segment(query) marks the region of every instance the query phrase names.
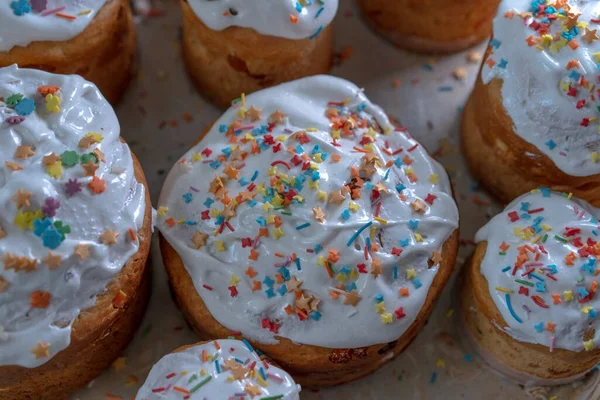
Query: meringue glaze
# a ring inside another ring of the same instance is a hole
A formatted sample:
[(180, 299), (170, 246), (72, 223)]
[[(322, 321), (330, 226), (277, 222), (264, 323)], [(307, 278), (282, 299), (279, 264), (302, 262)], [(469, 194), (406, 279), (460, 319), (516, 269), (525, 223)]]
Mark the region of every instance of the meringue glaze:
[(439, 267), (442, 246), (458, 226), (458, 214), (446, 173), (407, 132), (394, 129), (385, 113), (369, 101), (357, 86), (343, 79), (316, 75), (253, 93), (227, 111), (212, 127), (203, 139), (182, 157), (169, 173), (160, 196), (157, 227), (181, 257), (198, 293), (214, 317), (226, 328), (263, 343), (277, 343), (276, 335), (299, 343), (334, 348), (353, 348), (394, 341), (415, 321)]
[[(40, 366), (69, 345), (72, 325), (82, 310), (88, 309), (138, 248), (138, 241), (130, 239), (130, 228), (135, 232), (142, 226), (145, 208), (145, 188), (135, 180), (133, 162), (129, 147), (120, 141), (120, 127), (115, 113), (94, 85), (77, 76), (56, 75), (36, 70), (20, 69), (14, 65), (0, 69), (0, 325), (0, 365)], [(95, 169), (94, 176), (86, 173)], [(43, 97), (41, 91), (52, 97)]]
[(502, 328), (517, 341), (539, 344), (551, 348), (559, 348), (574, 351), (591, 350), (597, 346), (600, 339), (600, 323), (596, 315), (600, 308), (600, 299), (596, 294), (598, 284), (596, 259), (600, 252), (598, 237), (600, 211), (584, 201), (545, 189), (541, 189), (524, 195), (511, 202), (502, 213), (496, 216), (477, 233), (476, 242), (487, 241), (487, 250), (480, 267), (482, 275), (487, 279), (491, 297), (508, 326)]

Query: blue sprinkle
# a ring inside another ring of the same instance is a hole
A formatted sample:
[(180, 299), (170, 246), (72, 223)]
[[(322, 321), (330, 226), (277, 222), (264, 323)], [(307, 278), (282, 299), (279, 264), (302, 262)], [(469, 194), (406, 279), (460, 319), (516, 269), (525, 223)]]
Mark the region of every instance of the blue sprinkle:
[(250, 352), (254, 352), (254, 350), (252, 346), (250, 344), (246, 339), (242, 339), (242, 341), (246, 346)]
[(521, 211), (523, 211), (525, 212), (529, 211), (529, 206), (530, 206), (529, 202), (521, 202), (521, 206), (520, 207)]
[(508, 61), (502, 58), (500, 62), (499, 62), (497, 66), (500, 67), (498, 68), (506, 69), (506, 67), (508, 63)]
[(404, 163), (400, 158), (396, 158), (394, 162), (394, 163), (396, 167), (400, 167), (405, 164)]
[(20, 116), (24, 116), (29, 115), (37, 108), (32, 100), (26, 98), (24, 98), (18, 102), (14, 109)]
[(433, 372), (430, 379), (430, 384), (436, 383), (435, 382), (437, 377), (437, 373), (435, 372)]
[(441, 92), (451, 92), (453, 91), (453, 87), (449, 86), (442, 86), (437, 89)]
[(323, 29), (323, 28), (322, 24), (315, 33), (308, 38), (311, 39), (311, 40), (315, 38), (320, 34)]
[(472, 356), (470, 354), (466, 354), (464, 357), (464, 360), (467, 362), (471, 362), (472, 360)]
[(545, 143), (551, 151), (552, 149), (553, 151), (556, 146), (556, 143), (553, 142), (555, 141), (551, 139), (549, 140)]
[(270, 287), (272, 287), (274, 285), (275, 281), (271, 278), (268, 276), (266, 276), (263, 281), (264, 284)]
[(252, 200), (246, 203), (251, 207), (253, 207), (258, 203), (254, 200)]
[(62, 234), (57, 230), (53, 227), (49, 227), (41, 234), (41, 238), (44, 246), (51, 249), (55, 249), (61, 244), (62, 240)]
[(219, 132), (222, 133), (223, 133), (227, 132), (227, 125), (223, 124), (222, 123), (219, 127)]
[(315, 19), (317, 19), (324, 10), (326, 8), (322, 7), (318, 10), (318, 11), (315, 16)]
[(596, 319), (597, 315), (597, 311), (594, 309), (593, 309), (589, 311), (588, 314), (592, 319)]
[(320, 175), (319, 171), (313, 171), (311, 177), (311, 179), (313, 182), (318, 180), (320, 179)]
[(399, 266), (395, 265), (393, 267), (393, 277), (394, 279), (398, 279), (398, 267)]
[(285, 267), (282, 267), (278, 269), (278, 271), (282, 276), (285, 282), (290, 280), (290, 274), (289, 270)]
[(36, 236), (41, 237), (42, 235), (52, 224), (51, 220), (47, 218), (41, 219), (37, 218), (39, 219), (34, 220), (33, 225), (34, 225), (34, 229), (33, 231)]
[(366, 103), (361, 103), (357, 108), (358, 111), (363, 111), (366, 107), (367, 106)]
[(577, 290), (578, 294), (582, 297), (580, 298), (586, 298), (589, 294), (589, 293), (585, 288), (581, 287), (580, 286)]
[(406, 189), (406, 186), (404, 184), (400, 184), (396, 186), (396, 190), (400, 193), (405, 189)]
[(256, 170), (253, 175), (251, 179), (251, 181), (253, 181), (254, 182), (256, 178), (257, 178), (259, 173), (258, 170)]
[(192, 193), (189, 192), (182, 195), (182, 196), (186, 204), (187, 204), (191, 203), (192, 199)]
[(415, 277), (417, 278), (413, 278), (411, 281), (416, 289), (420, 288), (422, 285), (422, 284), (419, 278)]
[(535, 330), (539, 333), (543, 332), (545, 328), (544, 324), (543, 322), (539, 322), (539, 323), (534, 325)]
[(495, 38), (490, 41), (490, 46), (491, 46), (497, 49), (499, 48), (502, 42)]
[(385, 174), (384, 179), (385, 180), (387, 180), (389, 176), (391, 169), (388, 169)]
[(296, 153), (298, 154), (302, 154), (304, 153), (304, 149), (303, 148), (299, 143), (295, 148)]
[(375, 300), (378, 304), (379, 303), (383, 302), (384, 298), (383, 294), (379, 293), (375, 296)]
[(318, 321), (321, 317), (321, 313), (314, 311), (316, 312), (311, 312), (310, 314), (310, 318), (316, 321)]
[(302, 7), (300, 3), (298, 2), (296, 2), (295, 6), (296, 10), (300, 13), (302, 12)]
[(280, 296), (282, 296), (286, 295), (288, 290), (286, 285), (284, 284), (277, 289), (278, 294), (279, 292)]
[(417, 220), (409, 220), (409, 228), (414, 231), (415, 230), (417, 230), (419, 225), (419, 221)]
[(261, 227), (265, 227), (266, 225), (266, 220), (262, 217), (258, 217), (256, 220), (256, 221)]
[(401, 239), (399, 240), (401, 247), (404, 247), (402, 248), (409, 246), (410, 242), (410, 238), (404, 238), (406, 239)]
[(225, 221), (225, 217), (223, 215), (219, 215), (216, 217), (215, 224), (216, 225), (220, 225)]
[(210, 163), (209, 162), (209, 166), (214, 169), (215, 169), (215, 170), (219, 168), (221, 164), (219, 161), (214, 161)]
[(318, 144), (314, 146), (312, 152), (313, 155), (320, 152), (320, 147)]
[(542, 282), (544, 281), (543, 278), (540, 277), (534, 273), (530, 273), (530, 275), (529, 273), (530, 277), (532, 277)]
[(205, 202), (203, 203), (206, 208), (210, 208), (211, 206), (214, 202), (215, 201), (210, 198), (207, 198)]
[(296, 227), (296, 230), (300, 230), (306, 228), (310, 226), (310, 223), (307, 222), (307, 223), (300, 225)]
[(510, 266), (508, 266), (502, 269), (502, 272), (506, 272), (512, 269), (512, 267)]
[(539, 188), (539, 189), (542, 193), (543, 197), (547, 198), (551, 197), (551, 192), (550, 188)]
[(553, 275), (557, 273), (558, 272), (557, 267), (555, 264), (552, 264), (545, 266), (552, 271), (549, 272), (549, 274)]
[(249, 182), (248, 181), (245, 177), (243, 177), (239, 179), (238, 182), (241, 186), (245, 186), (248, 185)]
[(370, 221), (364, 225), (356, 232), (355, 232), (347, 243), (347, 247), (350, 247), (353, 241), (367, 228), (372, 224), (372, 221)]
[(227, 148), (223, 148), (221, 151), (225, 154), (226, 158), (229, 158), (231, 154), (231, 150), (228, 146)]
[(346, 209), (342, 212), (341, 217), (342, 219), (346, 221), (350, 218), (350, 213), (348, 209)]
[(271, 288), (270, 288), (264, 292), (266, 293), (266, 294), (268, 298), (271, 298), (276, 297), (274, 290)]
[(505, 293), (505, 296), (507, 307), (509, 310), (509, 311), (513, 317), (517, 322), (521, 323), (523, 322), (520, 317), (516, 314), (512, 306), (511, 299), (509, 293)]
[(189, 220), (185, 220), (184, 223), (189, 226), (197, 225), (197, 222), (195, 221)]
[(317, 254), (321, 251), (323, 247), (322, 248), (321, 244), (318, 244), (314, 246), (313, 250), (315, 254)]
[(221, 370), (218, 360), (215, 361), (215, 365), (217, 373), (218, 374), (222, 373), (221, 372)]
[(296, 259), (296, 266), (298, 271), (301, 271), (302, 267), (301, 269), (300, 259), (298, 256)]
[(545, 283), (541, 282), (536, 282), (536, 292), (545, 292), (546, 290), (546, 288)]

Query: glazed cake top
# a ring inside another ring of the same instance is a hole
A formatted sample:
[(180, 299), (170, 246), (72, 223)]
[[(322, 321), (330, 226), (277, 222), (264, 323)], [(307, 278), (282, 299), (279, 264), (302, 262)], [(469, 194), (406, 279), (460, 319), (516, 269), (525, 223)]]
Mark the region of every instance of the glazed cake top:
[[(120, 141), (118, 121), (112, 109), (94, 85), (77, 76), (62, 76), (12, 66), (0, 69), (0, 365), (40, 366), (69, 345), (72, 324), (81, 311), (94, 305), (96, 295), (100, 294), (138, 248), (137, 230), (142, 226), (145, 208), (145, 187), (135, 181), (132, 157), (128, 146)], [(113, 300), (116, 307), (124, 300), (122, 296)]]
[(179, 400), (183, 398), (192, 400), (213, 399), (254, 398), (261, 399), (268, 398), (286, 400), (299, 400), (300, 388), (286, 372), (272, 365), (261, 358), (248, 342), (228, 339), (195, 345), (184, 350), (166, 355), (154, 365), (145, 382), (137, 393), (136, 400)]
[(205, 25), (214, 30), (220, 31), (232, 26), (250, 28), (264, 35), (274, 36), (291, 39), (299, 39), (314, 38), (326, 27), (331, 23), (335, 16), (338, 8), (338, 0), (255, 0), (251, 1), (241, 0), (188, 0), (188, 4)]
[(482, 67), (481, 76), (485, 84), (497, 78), (502, 80), (502, 100), (508, 115), (512, 118), (515, 133), (536, 147), (553, 161), (556, 166), (571, 176), (587, 176), (600, 173), (600, 121), (599, 117), (600, 93), (597, 86), (600, 81), (600, 41), (598, 32), (600, 8), (600, 1), (592, 0), (533, 1), (529, 0), (503, 0), (494, 21), (494, 35), (490, 45), (492, 51)]
[(574, 351), (591, 350), (597, 348), (600, 338), (600, 319), (596, 316), (600, 309), (600, 299), (597, 295), (599, 270), (595, 263), (600, 253), (599, 233), (600, 225), (598, 219), (600, 211), (584, 201), (545, 189), (539, 189), (516, 199), (477, 233), (476, 242), (487, 241), (487, 250), (481, 265), (481, 272), (488, 282), (491, 297), (507, 324), (504, 328), (508, 334), (519, 341), (538, 344), (551, 348), (560, 348)]
[(354, 348), (393, 341), (402, 335), (419, 314), (443, 256), (442, 246), (458, 225), (458, 214), (446, 173), (406, 131), (394, 128), (383, 111), (369, 101), (358, 87), (345, 80), (328, 76), (315, 76), (284, 84), (249, 95), (233, 106), (216, 122), (202, 141), (183, 156), (169, 173), (160, 197), (157, 226), (181, 257), (197, 291), (214, 317), (227, 328), (264, 343), (277, 343), (276, 335), (300, 343), (335, 348)]
[(94, 18), (107, 0), (7, 0), (0, 3), (0, 52), (6, 52), (17, 46), (26, 46), (32, 42), (43, 41), (64, 41), (69, 40), (80, 34)]

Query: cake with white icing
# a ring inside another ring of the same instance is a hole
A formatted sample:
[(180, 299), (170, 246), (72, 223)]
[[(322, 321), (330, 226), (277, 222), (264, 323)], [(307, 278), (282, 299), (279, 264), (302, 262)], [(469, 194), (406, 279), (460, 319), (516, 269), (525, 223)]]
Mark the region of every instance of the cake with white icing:
[[(358, 87), (344, 80), (328, 76), (317, 76), (288, 83), (247, 96), (241, 103), (227, 111), (192, 149), (179, 160), (166, 179), (159, 201), (157, 225), (163, 236), (163, 256), (179, 303), (192, 325), (212, 338), (228, 332), (240, 332), (298, 379), (317, 384), (339, 382), (371, 372), (390, 354), (397, 354), (421, 327), (454, 264), (458, 215), (446, 173), (406, 131), (394, 128), (383, 111), (369, 101)], [(317, 352), (312, 367), (303, 364), (301, 352)], [(330, 377), (317, 376), (320, 368), (329, 369)], [(357, 371), (347, 372), (353, 355)]]
[(0, 3), (0, 68), (16, 64), (23, 68), (33, 68), (61, 74), (77, 74), (96, 84), (103, 94), (112, 103), (117, 103), (130, 81), (136, 44), (135, 32), (130, 5), (127, 0), (8, 0)]
[(600, 361), (600, 325), (597, 315), (600, 309), (596, 260), (600, 252), (598, 219), (600, 211), (584, 201), (543, 188), (517, 198), (478, 232), (475, 240), (479, 243), (463, 281), (463, 311), (468, 331), (486, 356), (521, 381), (554, 384), (579, 377)]
[(137, 393), (136, 400), (161, 400), (186, 398), (192, 400), (210, 399), (259, 398), (264, 399), (299, 400), (300, 388), (286, 372), (273, 365), (257, 353), (247, 341), (226, 339), (206, 342), (184, 347), (160, 359), (152, 368), (145, 382)]
[(600, 37), (597, 32), (600, 2), (579, 0), (554, 1), (503, 0), (494, 21), (494, 33), (475, 90), (469, 102), (463, 123), (463, 142), (467, 159), (476, 177), (503, 201), (508, 202), (525, 191), (540, 186), (570, 192), (599, 206), (600, 198), (600, 150), (597, 83), (600, 76), (597, 66), (600, 61)]
[(181, 0), (184, 16), (182, 41), (184, 58), (188, 71), (202, 95), (224, 108), (241, 95), (303, 77), (327, 73), (332, 62), (333, 52), (333, 35), (332, 22), (338, 9), (338, 0), (299, 1), (293, 0)]
[[(129, 273), (142, 276), (147, 255), (150, 225), (144, 178), (127, 145), (120, 140), (120, 127), (113, 110), (94, 85), (77, 76), (63, 76), (11, 66), (0, 71), (0, 209), (0, 388), (27, 393), (28, 375), (39, 367), (53, 372), (68, 354), (72, 336), (79, 347), (82, 334), (89, 335), (98, 309), (95, 305), (99, 296), (113, 295), (111, 308), (130, 307), (137, 295), (119, 275), (126, 264), (141, 264), (127, 267)], [(82, 317), (82, 311), (87, 314), (79, 325), (76, 334), (73, 328)], [(117, 315), (102, 316), (107, 324)], [(118, 279), (120, 287), (107, 290)], [(84, 352), (79, 354), (83, 361), (89, 354)], [(71, 382), (64, 382), (65, 389), (71, 387)]]

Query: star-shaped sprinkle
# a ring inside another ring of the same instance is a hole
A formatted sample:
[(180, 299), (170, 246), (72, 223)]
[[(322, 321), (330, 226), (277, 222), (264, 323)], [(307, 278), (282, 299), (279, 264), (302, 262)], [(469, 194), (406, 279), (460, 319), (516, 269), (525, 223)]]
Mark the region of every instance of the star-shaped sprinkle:
[(262, 118), (261, 114), (262, 110), (260, 109), (258, 109), (253, 106), (251, 106), (247, 113), (247, 117), (249, 118), (250, 122), (255, 122), (261, 119)]
[(437, 251), (434, 251), (432, 255), (431, 260), (433, 263), (433, 265), (437, 265), (441, 263), (443, 260), (441, 252)]
[(286, 116), (286, 114), (279, 110), (277, 110), (269, 116), (272, 123), (277, 124), (275, 125), (283, 124), (285, 120), (284, 119)]
[(229, 179), (235, 180), (239, 179), (239, 170), (235, 169), (232, 164), (229, 164), (224, 170), (223, 172), (226, 174)]
[(61, 158), (57, 156), (53, 151), (52, 153), (48, 155), (43, 157), (43, 163), (45, 166), (49, 166), (55, 164), (60, 161), (61, 161)]
[(100, 241), (105, 245), (109, 246), (117, 243), (117, 240), (120, 234), (110, 229), (106, 231), (100, 236)]
[(425, 203), (418, 199), (413, 202), (410, 203), (411, 207), (415, 213), (424, 214), (426, 210), (426, 206)]
[(15, 202), (18, 209), (30, 206), (30, 201), (29, 201), (32, 195), (32, 193), (31, 192), (27, 192), (20, 188), (17, 192), (11, 199)]
[(106, 188), (106, 185), (104, 180), (95, 176), (93, 176), (92, 181), (87, 185), (94, 194), (100, 194), (104, 192)]
[(251, 397), (258, 396), (262, 394), (260, 388), (257, 386), (251, 385), (250, 383), (246, 383), (245, 388), (244, 386), (244, 391), (250, 395)]
[(314, 217), (317, 221), (322, 223), (324, 222), (325, 214), (321, 208), (322, 207), (318, 207), (312, 209)]
[(383, 182), (382, 183), (381, 181), (376, 184), (375, 184), (373, 188), (377, 191), (381, 193), (388, 193), (388, 189)]
[(105, 157), (105, 155), (98, 147), (94, 149), (93, 153), (96, 157), (99, 163), (100, 162), (106, 162)]
[(36, 346), (29, 351), (35, 356), (36, 360), (42, 358), (46, 358), (50, 356), (50, 344), (48, 343), (42, 342), (38, 342)]
[(300, 288), (303, 282), (297, 279), (296, 276), (292, 276), (290, 280), (287, 283), (288, 292), (291, 292), (296, 290)]
[(35, 152), (31, 146), (18, 146), (14, 155), (15, 158), (26, 160), (30, 157), (36, 154), (35, 153)]
[(591, 30), (587, 28), (585, 28), (585, 33), (582, 37), (582, 38), (587, 44), (591, 44), (595, 41), (600, 39), (597, 34), (597, 29)]
[(95, 176), (96, 171), (99, 167), (99, 165), (95, 163), (92, 159), (89, 159), (86, 164), (81, 164), (85, 171), (84, 176)]
[(18, 171), (23, 170), (23, 168), (20, 164), (13, 162), (9, 161), (5, 161), (5, 166), (12, 170), (13, 171)]
[(204, 234), (199, 232), (196, 232), (193, 237), (192, 240), (194, 244), (196, 249), (200, 249), (202, 247), (206, 246), (206, 241), (208, 237), (208, 234)]
[(352, 292), (348, 292), (344, 293), (345, 298), (344, 300), (344, 304), (346, 305), (350, 305), (354, 307), (356, 307), (358, 303), (362, 300), (362, 296), (358, 295), (358, 293), (354, 290), (350, 291)]
[(329, 203), (333, 203), (337, 205), (340, 205), (345, 201), (346, 197), (342, 190), (336, 190), (338, 191), (331, 192), (329, 196)]
[(81, 243), (80, 243), (75, 246), (74, 255), (78, 256), (82, 261), (88, 258), (89, 256), (89, 246), (85, 244)]
[(47, 256), (43, 259), (42, 260), (43, 263), (47, 265), (50, 270), (58, 269), (61, 265), (62, 260), (62, 256), (57, 254), (55, 254), (49, 251)]
[(570, 13), (567, 15), (567, 19), (566, 26), (567, 26), (569, 30), (574, 28), (578, 23), (578, 18), (579, 18), (581, 14)]
[(382, 269), (382, 265), (380, 261), (378, 259), (374, 258), (372, 261), (371, 269), (371, 273), (375, 279), (377, 276), (382, 274), (383, 273)]

